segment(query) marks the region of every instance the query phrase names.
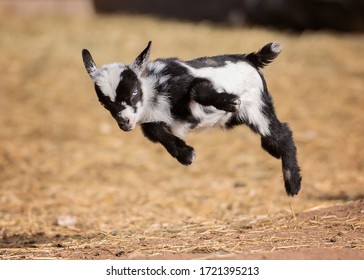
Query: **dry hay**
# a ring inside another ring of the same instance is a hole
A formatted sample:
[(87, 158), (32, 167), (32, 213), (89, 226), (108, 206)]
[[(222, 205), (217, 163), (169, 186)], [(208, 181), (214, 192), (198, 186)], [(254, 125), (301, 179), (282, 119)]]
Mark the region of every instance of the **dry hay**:
[[(364, 54), (362, 34), (338, 34), (325, 32), (294, 34), (256, 28), (249, 29), (216, 27), (205, 23), (196, 25), (138, 17), (52, 18), (21, 18), (2, 16), (0, 20), (1, 83), (0, 108), (0, 235), (0, 258), (131, 258), (191, 254), (196, 257), (210, 255), (230, 255), (276, 251), (294, 251), (304, 248), (349, 248), (362, 253), (363, 227), (362, 201), (349, 205), (358, 211), (342, 216), (321, 212), (320, 216), (301, 219), (307, 209), (327, 207), (363, 198), (364, 124)], [(280, 118), (289, 122), (295, 134), (303, 176), (303, 191), (294, 199), (287, 198), (284, 192), (279, 162), (260, 150), (258, 137), (244, 127), (231, 132), (209, 131), (189, 136), (186, 141), (197, 149), (197, 161), (190, 167), (182, 167), (159, 146), (149, 143), (138, 130), (128, 133), (121, 132), (108, 114), (99, 106), (90, 81), (83, 68), (80, 52), (83, 47), (89, 48), (99, 64), (119, 60), (129, 63), (151, 38), (153, 42), (152, 58), (174, 56), (187, 59), (199, 56), (252, 51), (271, 41), (280, 41), (284, 46), (283, 54), (264, 71)]]

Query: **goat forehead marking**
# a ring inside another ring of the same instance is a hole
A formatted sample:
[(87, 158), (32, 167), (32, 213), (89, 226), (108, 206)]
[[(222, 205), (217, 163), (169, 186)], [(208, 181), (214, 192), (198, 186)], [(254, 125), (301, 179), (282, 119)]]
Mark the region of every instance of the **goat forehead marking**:
[(123, 78), (122, 73), (127, 69), (126, 66), (120, 63), (114, 63), (106, 65), (105, 65), (100, 69), (98, 74), (95, 77), (94, 81), (99, 87), (104, 95), (109, 97), (112, 102), (114, 102), (116, 97), (116, 89)]

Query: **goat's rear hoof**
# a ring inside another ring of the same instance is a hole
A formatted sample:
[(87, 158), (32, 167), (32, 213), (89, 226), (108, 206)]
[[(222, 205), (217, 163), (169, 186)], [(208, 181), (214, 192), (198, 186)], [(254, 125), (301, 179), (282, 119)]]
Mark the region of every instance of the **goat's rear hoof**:
[(178, 153), (176, 157), (179, 162), (184, 165), (191, 165), (194, 160), (197, 157), (193, 148), (188, 146), (184, 146), (186, 147), (180, 148), (178, 149)]
[(292, 196), (297, 195), (300, 190), (301, 186), (301, 182), (302, 178), (299, 173), (299, 171), (292, 172), (291, 170), (284, 170), (283, 174), (284, 176), (285, 187), (287, 195)]

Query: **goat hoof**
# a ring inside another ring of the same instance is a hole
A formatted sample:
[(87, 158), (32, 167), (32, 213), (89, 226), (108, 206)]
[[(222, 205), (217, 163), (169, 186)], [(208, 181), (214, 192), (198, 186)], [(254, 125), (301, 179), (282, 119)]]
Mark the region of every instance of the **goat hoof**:
[(231, 94), (230, 98), (229, 98), (223, 102), (223, 105), (221, 109), (228, 112), (236, 112), (240, 109), (241, 103), (241, 101), (239, 97), (232, 95)]
[(238, 111), (240, 108), (241, 102), (240, 98), (235, 98), (237, 99), (234, 99), (232, 103), (235, 108), (235, 111)]
[(180, 148), (178, 151), (177, 159), (181, 164), (186, 165), (191, 165), (194, 160), (196, 157), (196, 155), (194, 149), (191, 147), (187, 146), (183, 148)]
[(300, 175), (298, 170), (293, 170), (293, 172), (292, 172), (289, 170), (285, 170), (283, 173), (284, 180), (285, 184), (285, 187), (287, 195), (292, 196), (297, 195), (299, 191), (300, 190), (302, 177)]

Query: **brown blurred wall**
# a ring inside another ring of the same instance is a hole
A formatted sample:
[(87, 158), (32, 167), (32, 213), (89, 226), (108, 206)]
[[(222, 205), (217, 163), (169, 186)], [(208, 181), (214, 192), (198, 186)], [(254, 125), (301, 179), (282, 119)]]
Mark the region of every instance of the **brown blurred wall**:
[(102, 13), (119, 13), (144, 14), (155, 15), (161, 17), (173, 18), (182, 20), (193, 21), (209, 20), (214, 22), (229, 23), (235, 24), (244, 22), (243, 13), (243, 0), (148, 0), (97, 0), (93, 0), (97, 12)]
[(94, 13), (94, 6), (92, 0), (0, 0), (0, 13), (12, 13), (24, 15), (38, 15), (42, 14), (63, 15), (88, 15)]
[(96, 13), (117, 13), (144, 14), (190, 21), (201, 21), (205, 20), (236, 25), (252, 24), (267, 25), (290, 30), (321, 29), (326, 28), (343, 31), (364, 31), (364, 0), (101, 0), (100, 0), (0, 0), (0, 14), (8, 12), (29, 15), (47, 14), (56, 15), (90, 15)]

